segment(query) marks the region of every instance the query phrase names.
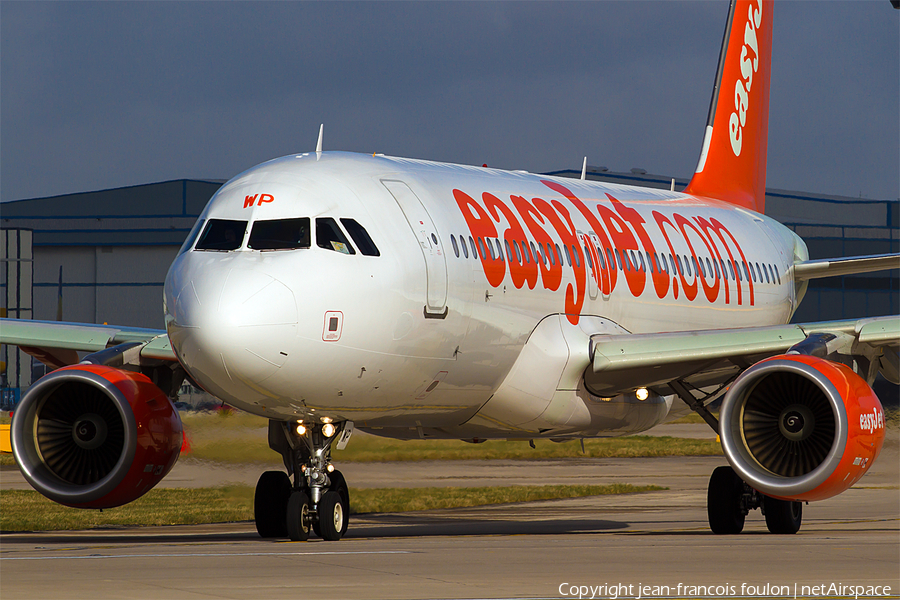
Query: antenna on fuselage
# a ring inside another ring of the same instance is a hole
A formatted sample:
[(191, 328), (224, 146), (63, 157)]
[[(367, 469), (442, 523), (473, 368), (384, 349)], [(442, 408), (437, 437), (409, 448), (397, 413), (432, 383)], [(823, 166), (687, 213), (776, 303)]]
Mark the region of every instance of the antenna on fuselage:
[(581, 180), (585, 180), (586, 178), (587, 157), (585, 155), (583, 162), (582, 170), (581, 175)]
[(320, 126), (316, 148), (316, 152), (320, 154), (323, 150), (323, 138), (324, 124), (320, 124)]

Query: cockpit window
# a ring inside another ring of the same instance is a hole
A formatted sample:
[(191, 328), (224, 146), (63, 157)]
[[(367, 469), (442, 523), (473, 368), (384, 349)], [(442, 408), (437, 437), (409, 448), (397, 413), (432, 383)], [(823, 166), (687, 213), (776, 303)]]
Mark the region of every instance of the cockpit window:
[(247, 221), (241, 221), (218, 219), (210, 219), (207, 224), (195, 248), (197, 250), (214, 250), (223, 251), (234, 250), (240, 247), (242, 243), (247, 224)]
[(300, 218), (256, 221), (252, 227), (248, 243), (249, 248), (257, 250), (278, 250), (287, 249), (310, 248), (310, 217)]
[(204, 219), (198, 219), (192, 228), (181, 247), (178, 253), (178, 255), (188, 251), (193, 245), (202, 229), (204, 223)]
[(316, 238), (317, 246), (326, 249), (335, 251), (346, 254), (355, 254), (355, 250), (338, 226), (333, 218), (316, 218)]
[(353, 219), (349, 218), (341, 218), (341, 222), (362, 254), (368, 256), (380, 256), (380, 252), (363, 226)]

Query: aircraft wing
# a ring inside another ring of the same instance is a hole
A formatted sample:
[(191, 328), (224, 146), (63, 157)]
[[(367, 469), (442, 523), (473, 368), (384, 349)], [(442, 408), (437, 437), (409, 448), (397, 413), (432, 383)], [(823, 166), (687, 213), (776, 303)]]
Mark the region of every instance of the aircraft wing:
[(838, 276), (894, 269), (900, 267), (900, 254), (882, 254), (875, 255), (828, 259), (810, 260), (793, 264), (793, 270), (794, 278), (798, 280), (805, 280), (833, 276)]
[(0, 343), (18, 346), (24, 351), (40, 360), (49, 366), (56, 368), (79, 362), (78, 352), (97, 352), (116, 345), (131, 342), (143, 344), (139, 354), (143, 358), (170, 361), (177, 360), (173, 352), (165, 331), (161, 330), (51, 321), (41, 321), (0, 318)]
[(591, 335), (591, 364), (585, 372), (585, 384), (594, 394), (610, 397), (643, 386), (664, 395), (675, 393), (670, 384), (677, 381), (695, 388), (725, 383), (759, 360), (784, 352), (813, 336), (821, 345), (820, 352), (866, 358), (873, 364), (872, 378), (880, 370), (888, 380), (899, 383), (898, 354), (900, 350), (900, 319), (893, 316), (866, 319), (735, 329), (642, 334), (607, 335)]

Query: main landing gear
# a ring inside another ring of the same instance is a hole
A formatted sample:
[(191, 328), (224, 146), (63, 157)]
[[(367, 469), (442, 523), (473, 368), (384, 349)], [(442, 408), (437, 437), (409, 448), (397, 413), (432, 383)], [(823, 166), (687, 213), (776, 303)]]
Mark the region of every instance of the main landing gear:
[(776, 534), (793, 534), (800, 530), (802, 518), (802, 503), (777, 499), (761, 494), (743, 481), (730, 466), (720, 466), (714, 470), (710, 478), (707, 499), (708, 520), (711, 530), (717, 534), (736, 534), (742, 531), (746, 516), (751, 509), (761, 508), (769, 531)]
[[(739, 534), (743, 529), (746, 515), (752, 510), (759, 508), (765, 517), (767, 527), (772, 534), (793, 534), (800, 530), (802, 519), (802, 502), (779, 500), (762, 494), (745, 483), (730, 466), (720, 466), (713, 471), (709, 481), (707, 500), (708, 521), (712, 531), (717, 534)], [(669, 385), (684, 402), (704, 419), (718, 435), (719, 423), (717, 418), (705, 406), (725, 391), (727, 384), (703, 398), (697, 398), (682, 381), (672, 381)]]
[(281, 453), (289, 473), (293, 475), (293, 485), (288, 474), (281, 471), (267, 471), (260, 477), (255, 491), (254, 508), (257, 531), (263, 537), (288, 537), (294, 541), (307, 541), (311, 531), (325, 540), (337, 541), (347, 532), (349, 512), (349, 492), (344, 476), (331, 465), (331, 446), (345, 428), (345, 423), (305, 424), (287, 422), (269, 421), (269, 447)]

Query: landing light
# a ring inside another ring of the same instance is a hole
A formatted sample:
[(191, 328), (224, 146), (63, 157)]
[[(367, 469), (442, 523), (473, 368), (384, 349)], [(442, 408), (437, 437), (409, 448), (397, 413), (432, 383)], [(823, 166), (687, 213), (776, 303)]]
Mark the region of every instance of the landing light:
[(296, 430), (297, 434), (301, 436), (305, 435), (306, 431), (307, 431), (305, 426), (302, 423), (297, 425)]
[(638, 388), (635, 392), (636, 398), (640, 401), (645, 401), (649, 397), (649, 393), (647, 388)]
[(329, 463), (326, 468), (326, 470), (330, 473), (334, 472), (334, 465)]
[(325, 437), (329, 438), (333, 436), (336, 430), (335, 426), (330, 423), (326, 423), (322, 428), (322, 432)]

